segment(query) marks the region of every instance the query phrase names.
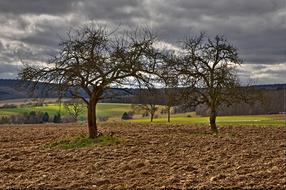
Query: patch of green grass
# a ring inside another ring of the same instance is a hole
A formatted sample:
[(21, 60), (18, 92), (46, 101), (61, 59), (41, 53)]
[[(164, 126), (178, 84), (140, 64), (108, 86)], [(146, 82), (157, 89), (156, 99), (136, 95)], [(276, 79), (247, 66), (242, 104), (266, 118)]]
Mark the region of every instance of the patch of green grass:
[(46, 112), (51, 116), (55, 115), (60, 111), (62, 115), (66, 115), (67, 113), (63, 106), (60, 107), (59, 104), (47, 104), (49, 105), (39, 106), (26, 106), (14, 108), (1, 108), (0, 111), (0, 116), (5, 115), (5, 114), (9, 116), (23, 113), (28, 112), (28, 113), (32, 111), (37, 111)]
[(97, 106), (97, 116), (100, 117), (114, 117), (121, 118), (122, 114), (125, 112), (132, 111), (131, 104), (113, 103), (99, 103)]
[(44, 148), (53, 149), (75, 149), (97, 145), (106, 146), (118, 144), (120, 143), (120, 139), (117, 137), (105, 136), (101, 136), (94, 139), (89, 138), (85, 136), (80, 136), (76, 137), (63, 139), (46, 145), (45, 144)]

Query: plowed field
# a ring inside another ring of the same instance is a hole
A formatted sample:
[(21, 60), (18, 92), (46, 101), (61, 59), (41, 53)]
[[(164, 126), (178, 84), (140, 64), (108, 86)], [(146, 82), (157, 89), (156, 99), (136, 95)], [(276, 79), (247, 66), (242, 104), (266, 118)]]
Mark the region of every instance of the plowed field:
[(65, 137), (77, 136), (87, 131), (85, 126), (80, 124), (46, 125), (32, 125), (0, 126), (0, 189), (89, 189), (194, 189), (205, 188), (209, 189), (218, 188), (268, 188), (281, 189), (286, 188), (286, 127), (250, 126), (244, 127), (226, 126), (220, 128), (220, 134), (216, 136), (210, 133), (208, 127), (201, 126), (181, 125), (110, 123), (101, 123), (99, 130), (107, 134), (111, 131), (121, 139), (121, 143), (116, 145), (104, 146), (97, 145), (79, 149), (48, 149), (43, 146)]

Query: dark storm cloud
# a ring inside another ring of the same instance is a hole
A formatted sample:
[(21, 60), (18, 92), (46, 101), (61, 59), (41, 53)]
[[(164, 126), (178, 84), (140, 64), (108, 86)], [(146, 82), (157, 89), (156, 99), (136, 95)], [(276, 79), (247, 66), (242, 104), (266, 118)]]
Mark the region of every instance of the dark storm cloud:
[[(276, 80), (281, 81), (281, 77), (286, 73), (285, 69), (281, 69), (280, 73), (275, 74), (277, 67), (285, 67), (286, 59), (286, 0), (280, 0), (171, 0), (53, 0), (10, 0), (8, 1), (0, 0), (0, 22), (1, 26), (0, 33), (0, 64), (4, 62), (13, 63), (17, 59), (12, 56), (24, 56), (28, 61), (35, 62), (45, 62), (50, 56), (56, 52), (60, 39), (70, 27), (75, 27), (90, 21), (109, 26), (116, 26), (121, 25), (122, 28), (128, 27), (149, 26), (159, 37), (163, 41), (177, 46), (177, 42), (192, 34), (197, 34), (202, 31), (212, 36), (218, 34), (222, 34), (237, 47), (244, 61), (245, 65), (253, 65), (245, 70), (241, 69), (241, 75), (251, 75), (251, 72), (260, 76), (265, 82), (273, 80), (272, 75)], [(258, 68), (265, 73), (269, 72), (271, 75), (257, 73)], [(272, 64), (276, 70), (268, 70)]]
[(72, 0), (1, 0), (0, 3), (0, 12), (2, 13), (23, 14), (64, 14), (68, 12), (72, 7), (72, 6), (76, 5), (78, 1)]
[(36, 26), (41, 29), (32, 35), (24, 36), (20, 38), (19, 37), (19, 41), (32, 45), (39, 46), (46, 46), (46, 48), (50, 48), (52, 47), (56, 48), (58, 46), (60, 39), (64, 36), (71, 26), (70, 24), (70, 26), (63, 22), (59, 24), (58, 23), (54, 23), (54, 21), (45, 21), (47, 22), (40, 23)]
[(0, 42), (0, 53), (4, 48), (4, 47), (1, 41)]
[(110, 1), (102, 0), (98, 0), (96, 1), (84, 1), (85, 3), (84, 4), (80, 4), (81, 8), (81, 9), (89, 18), (100, 19), (106, 19), (111, 21), (125, 19), (130, 20), (135, 17), (139, 17), (148, 16), (142, 14), (143, 7), (142, 6), (142, 0), (108, 0)]
[(233, 1), (229, 0), (204, 0), (196, 1), (182, 0), (177, 1), (172, 1), (172, 7), (179, 7), (183, 11), (188, 12), (188, 15), (194, 17), (204, 15), (208, 15), (221, 17), (240, 16), (246, 16), (266, 14), (278, 10), (286, 4), (284, 0), (250, 0), (252, 1), (246, 0)]

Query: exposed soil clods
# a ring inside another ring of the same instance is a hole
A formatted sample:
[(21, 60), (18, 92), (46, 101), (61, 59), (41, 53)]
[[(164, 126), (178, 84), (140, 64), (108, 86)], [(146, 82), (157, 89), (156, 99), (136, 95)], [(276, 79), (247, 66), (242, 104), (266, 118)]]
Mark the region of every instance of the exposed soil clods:
[(34, 125), (0, 126), (0, 189), (22, 189), (27, 188), (46, 189), (50, 188), (75, 189), (180, 189), (203, 188), (268, 188), (281, 189), (286, 188), (286, 127), (261, 127), (255, 126), (241, 127), (221, 127), (219, 135), (212, 135), (207, 127), (180, 125), (159, 125), (116, 123), (102, 123), (99, 130), (106, 134), (111, 132), (116, 136), (120, 137), (121, 143), (104, 147), (99, 145), (77, 149), (48, 149), (43, 146), (60, 139), (86, 133), (86, 127), (80, 124), (62, 125)]

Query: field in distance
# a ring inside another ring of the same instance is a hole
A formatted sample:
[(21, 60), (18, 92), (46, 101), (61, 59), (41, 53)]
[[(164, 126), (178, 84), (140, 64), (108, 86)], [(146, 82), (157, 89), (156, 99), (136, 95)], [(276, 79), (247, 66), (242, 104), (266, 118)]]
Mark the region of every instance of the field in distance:
[[(286, 115), (284, 114), (275, 114), (271, 115), (255, 115), (233, 116), (218, 116), (217, 119), (217, 124), (220, 125), (259, 125), (263, 126), (267, 125), (276, 126), (286, 126)], [(197, 116), (193, 111), (192, 113), (176, 114), (171, 117), (171, 123), (182, 124), (208, 124), (209, 122), (209, 117), (203, 116)], [(167, 119), (165, 115), (164, 117), (160, 116), (162, 117), (155, 118), (153, 122), (156, 123), (167, 123)], [(136, 119), (132, 120), (132, 122), (145, 123), (150, 122), (150, 118), (142, 118), (140, 119)]]
[[(51, 116), (55, 115), (59, 112), (60, 112), (62, 116), (67, 116), (68, 114), (63, 105), (59, 106), (61, 105), (54, 103), (53, 104), (49, 104), (42, 106), (23, 106), (15, 108), (1, 108), (0, 111), (0, 117), (3, 116), (9, 116), (23, 113), (27, 112), (36, 111), (46, 112)], [(97, 116), (100, 117), (119, 118), (121, 118), (122, 114), (131, 110), (131, 104), (127, 104), (107, 103), (99, 103), (97, 106)], [(80, 118), (86, 118), (86, 109), (84, 112), (80, 114)]]
[[(236, 116), (218, 116), (217, 121), (218, 125), (265, 125), (286, 126), (286, 114), (275, 114), (273, 115), (258, 115)], [(19, 114), (26, 112), (36, 111), (47, 112), (51, 116), (56, 115), (60, 110), (61, 116), (67, 116), (68, 114), (63, 105), (60, 105), (55, 103), (51, 103), (43, 106), (19, 106), (19, 105), (15, 108), (0, 108), (0, 117), (5, 116), (9, 116)], [(115, 121), (121, 120), (122, 114), (126, 112), (132, 111), (132, 104), (112, 103), (99, 103), (97, 106), (97, 117), (107, 117), (111, 121), (117, 120)], [(180, 124), (208, 124), (210, 118), (206, 117), (199, 116), (194, 112), (188, 112), (190, 113), (173, 114), (171, 117), (171, 123)], [(135, 114), (133, 119), (127, 122), (146, 123), (150, 122), (150, 117), (142, 117), (142, 114)], [(163, 114), (157, 113), (154, 119), (153, 123), (167, 123), (167, 115)], [(86, 111), (80, 114), (80, 120), (84, 120), (86, 117)]]

